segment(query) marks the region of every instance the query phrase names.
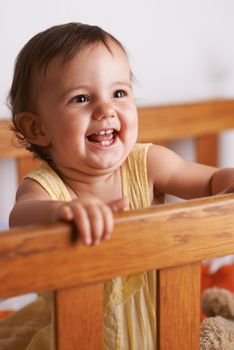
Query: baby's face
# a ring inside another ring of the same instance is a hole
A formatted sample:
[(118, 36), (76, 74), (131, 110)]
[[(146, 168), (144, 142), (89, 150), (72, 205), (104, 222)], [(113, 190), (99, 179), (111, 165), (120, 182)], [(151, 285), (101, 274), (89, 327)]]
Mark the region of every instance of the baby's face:
[(115, 44), (111, 44), (111, 52), (102, 44), (99, 44), (85, 48), (69, 62), (63, 66), (58, 58), (51, 61), (48, 67), (45, 79), (42, 84), (39, 96), (38, 113), (43, 130), (46, 134), (51, 145), (52, 157), (56, 165), (62, 172), (68, 169), (89, 174), (102, 174), (117, 169), (123, 162), (130, 152), (136, 140), (137, 134), (137, 113), (132, 93), (130, 67), (125, 53)]

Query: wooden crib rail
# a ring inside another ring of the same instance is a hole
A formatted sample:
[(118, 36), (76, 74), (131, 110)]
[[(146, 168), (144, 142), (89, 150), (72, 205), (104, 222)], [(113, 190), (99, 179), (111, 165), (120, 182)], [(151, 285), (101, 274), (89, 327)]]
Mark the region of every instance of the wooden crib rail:
[(200, 137), (219, 133), (219, 132), (227, 129), (234, 128), (234, 100), (211, 100), (207, 101), (163, 106), (139, 108), (139, 140), (142, 142), (151, 142), (155, 143), (160, 142), (165, 142), (178, 139), (193, 137)]
[(116, 216), (114, 233), (112, 239), (97, 246), (87, 247), (75, 240), (71, 226), (64, 224), (34, 228), (21, 228), (0, 234), (0, 297), (33, 291), (56, 290), (57, 343), (59, 350), (80, 349), (95, 350), (103, 348), (103, 330), (102, 281), (117, 275), (127, 275), (157, 269), (157, 306), (158, 350), (199, 350), (200, 276), (200, 260), (234, 253), (234, 195), (224, 195), (173, 204), (164, 205), (137, 211), (123, 213)]
[(177, 203), (163, 205), (150, 208), (122, 213), (116, 217), (115, 228), (112, 239), (97, 246), (88, 247), (78, 242), (73, 244), (72, 228), (64, 223), (45, 227), (19, 228), (0, 233), (0, 292), (2, 296), (34, 290), (42, 291), (52, 289), (96, 282), (110, 278), (116, 275), (127, 275), (149, 270), (169, 267), (234, 253), (234, 195), (229, 195), (210, 197)]

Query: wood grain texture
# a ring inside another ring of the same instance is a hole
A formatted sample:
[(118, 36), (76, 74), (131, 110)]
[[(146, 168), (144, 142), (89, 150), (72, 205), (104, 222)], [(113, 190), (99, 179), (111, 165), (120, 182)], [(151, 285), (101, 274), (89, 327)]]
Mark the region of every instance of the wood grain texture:
[(169, 268), (158, 271), (157, 282), (157, 326), (158, 330), (157, 333), (158, 349), (163, 350), (198, 350), (200, 347), (200, 335), (199, 333), (200, 317), (200, 264), (196, 263)]
[(173, 204), (164, 205), (142, 210), (123, 213), (116, 216), (114, 233), (112, 239), (97, 246), (88, 247), (79, 242), (71, 242), (72, 229), (69, 225), (61, 224), (35, 228), (20, 228), (0, 235), (0, 297), (32, 291), (50, 290), (97, 282), (120, 275), (128, 275), (144, 271), (181, 265), (199, 261), (206, 258), (211, 258), (234, 253), (234, 198), (231, 194), (220, 197), (213, 197)]
[(55, 293), (55, 302), (56, 314), (55, 316), (57, 328), (56, 340), (57, 346), (57, 350), (74, 350), (78, 349), (87, 350), (102, 350), (104, 342), (103, 335), (103, 319), (104, 315), (103, 306), (103, 283), (97, 283), (79, 287), (60, 290)]

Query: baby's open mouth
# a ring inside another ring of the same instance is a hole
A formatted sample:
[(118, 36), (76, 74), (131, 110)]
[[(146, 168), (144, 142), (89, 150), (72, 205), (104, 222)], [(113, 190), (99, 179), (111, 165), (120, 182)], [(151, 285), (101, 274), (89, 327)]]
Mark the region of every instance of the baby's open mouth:
[(117, 131), (113, 129), (104, 129), (106, 130), (101, 130), (98, 132), (87, 136), (88, 141), (93, 143), (97, 143), (103, 146), (107, 146), (111, 145), (114, 141), (116, 137), (117, 133)]

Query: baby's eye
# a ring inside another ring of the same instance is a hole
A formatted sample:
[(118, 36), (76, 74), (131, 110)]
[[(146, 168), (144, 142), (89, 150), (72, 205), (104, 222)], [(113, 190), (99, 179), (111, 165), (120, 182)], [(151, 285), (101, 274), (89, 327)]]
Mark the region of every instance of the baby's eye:
[(71, 102), (80, 103), (88, 102), (89, 100), (88, 96), (84, 95), (79, 95), (75, 96), (74, 98), (72, 98)]
[(122, 90), (116, 90), (113, 95), (115, 98), (120, 98), (126, 96), (126, 91)]

